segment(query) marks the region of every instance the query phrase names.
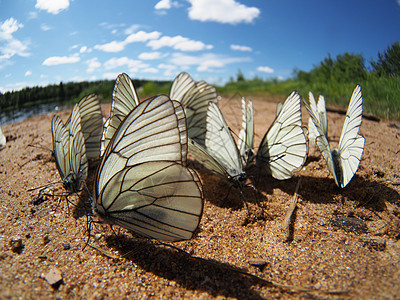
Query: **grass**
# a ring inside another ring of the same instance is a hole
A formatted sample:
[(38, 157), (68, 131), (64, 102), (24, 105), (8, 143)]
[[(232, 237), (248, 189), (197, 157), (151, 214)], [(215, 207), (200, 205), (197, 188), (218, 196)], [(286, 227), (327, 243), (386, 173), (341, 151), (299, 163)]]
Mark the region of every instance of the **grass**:
[(298, 90), (302, 97), (308, 99), (308, 92), (311, 90), (316, 98), (320, 94), (324, 95), (327, 106), (338, 106), (343, 108), (347, 108), (352, 92), (356, 84), (360, 84), (362, 88), (364, 103), (364, 112), (386, 120), (393, 120), (400, 121), (400, 80), (398, 77), (384, 76), (377, 76), (369, 72), (365, 79), (358, 82), (341, 83), (334, 80), (326, 82), (319, 81), (309, 82), (293, 79), (281, 81), (275, 79), (269, 80), (253, 79), (236, 82), (228, 82), (225, 86), (217, 88), (219, 94), (230, 97), (234, 95), (249, 97), (261, 97), (268, 100), (277, 96), (286, 97), (292, 90)]

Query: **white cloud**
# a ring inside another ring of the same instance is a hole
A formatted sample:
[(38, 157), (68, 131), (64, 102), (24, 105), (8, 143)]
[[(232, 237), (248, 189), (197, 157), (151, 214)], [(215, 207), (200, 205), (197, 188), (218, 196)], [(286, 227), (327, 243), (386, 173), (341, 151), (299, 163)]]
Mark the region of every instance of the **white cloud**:
[(257, 71), (266, 73), (270, 74), (274, 73), (274, 69), (271, 68), (267, 66), (259, 66), (257, 69)]
[(15, 19), (11, 17), (2, 23), (0, 23), (0, 37), (2, 37), (5, 39), (10, 39), (12, 38), (12, 34), (18, 30), (19, 28), (23, 28), (23, 24), (20, 23)]
[(97, 60), (99, 59), (95, 57), (95, 58), (90, 59), (85, 62), (88, 66), (88, 67), (86, 71), (89, 73), (91, 73), (95, 71), (101, 67), (101, 63)]
[(127, 57), (121, 57), (119, 58), (112, 58), (105, 62), (104, 65), (105, 70), (111, 70), (116, 68), (121, 69), (121, 68), (125, 68), (125, 70), (121, 70), (120, 72), (126, 72), (127, 69), (130, 73), (132, 73), (137, 72), (142, 69), (149, 68), (149, 65), (144, 63), (139, 60), (134, 60)]
[(161, 33), (157, 31), (154, 31), (149, 33), (142, 31), (138, 31), (138, 32), (130, 34), (126, 39), (126, 43), (141, 42), (145, 42), (150, 40), (157, 39), (161, 36)]
[(76, 63), (80, 61), (80, 57), (76, 56), (54, 56), (48, 58), (43, 61), (42, 65), (49, 66), (59, 65), (64, 64), (69, 64)]
[(140, 54), (139, 54), (138, 58), (144, 60), (153, 60), (162, 58), (162, 53), (160, 52), (144, 52)]
[(87, 47), (88, 46), (82, 46), (79, 51), (81, 53), (88, 53), (92, 52), (92, 49)]
[(229, 64), (249, 61), (252, 60), (248, 57), (229, 57), (221, 55), (213, 54), (210, 53), (199, 56), (192, 56), (180, 53), (175, 53), (170, 60), (171, 63), (181, 67), (197, 66), (197, 71), (211, 71), (216, 68), (222, 68)]
[(170, 78), (177, 75), (176, 69), (177, 71), (177, 66), (172, 64), (168, 64), (162, 63), (157, 66), (159, 70), (160, 69), (161, 69), (165, 70), (163, 74), (165, 76), (169, 78)]
[(168, 36), (164, 36), (159, 39), (155, 39), (148, 42), (147, 45), (148, 46), (155, 50), (159, 49), (163, 47), (170, 47), (177, 50), (186, 51), (195, 51), (208, 50), (213, 48), (213, 45), (207, 45), (200, 41), (191, 40), (188, 38), (179, 35), (172, 37)]
[(170, 9), (171, 7), (171, 1), (169, 0), (162, 0), (160, 1), (156, 4), (154, 8), (157, 10), (164, 9)]
[(134, 24), (124, 30), (124, 33), (128, 35), (129, 35), (138, 31), (141, 26), (142, 25)]
[(17, 39), (13, 37), (13, 33), (14, 33), (21, 28), (23, 28), (23, 24), (19, 23), (16, 19), (10, 18), (0, 23), (0, 62), (7, 60), (16, 55), (24, 57), (30, 56), (30, 53), (28, 51), (28, 42), (24, 43)]
[(94, 48), (105, 52), (119, 52), (123, 50), (124, 50), (126, 44), (125, 42), (121, 42), (114, 41), (101, 45), (95, 45)]
[(258, 17), (260, 13), (259, 9), (255, 7), (248, 7), (234, 0), (189, 0), (192, 6), (189, 9), (189, 18), (193, 20), (204, 21), (212, 21), (220, 23), (234, 24), (243, 23), (252, 23), (254, 19)]
[(247, 46), (239, 45), (232, 44), (231, 46), (230, 44), (230, 49), (232, 50), (246, 52), (252, 52), (252, 48)]
[(105, 52), (120, 52), (124, 50), (126, 45), (136, 42), (145, 42), (153, 39), (157, 39), (160, 37), (161, 33), (157, 31), (154, 31), (149, 33), (142, 31), (138, 31), (140, 32), (133, 33), (127, 36), (125, 40), (123, 41), (113, 41), (105, 44), (99, 45), (95, 45), (94, 48)]
[(45, 24), (42, 24), (41, 27), (40, 27), (42, 31), (48, 31), (54, 29), (52, 27)]
[(154, 73), (159, 73), (159, 70), (157, 68), (151, 67), (150, 68), (146, 68), (141, 71), (141, 72), (146, 73), (151, 73), (156, 74)]
[(37, 0), (35, 7), (41, 10), (45, 10), (50, 13), (54, 14), (58, 14), (59, 13), (63, 10), (67, 9), (69, 6), (69, 0)]
[(32, 75), (32, 71), (29, 70), (25, 72), (25, 76), (29, 76)]
[(38, 17), (38, 12), (36, 11), (31, 11), (33, 12), (29, 12), (28, 15), (28, 20), (35, 19), (39, 18)]
[(102, 77), (103, 79), (114, 80), (117, 78), (120, 73), (116, 72), (105, 72), (107, 73), (103, 73)]
[(160, 1), (153, 7), (157, 10), (167, 10), (172, 8), (173, 7), (179, 7), (179, 2), (175, 1), (167, 0), (162, 0)]

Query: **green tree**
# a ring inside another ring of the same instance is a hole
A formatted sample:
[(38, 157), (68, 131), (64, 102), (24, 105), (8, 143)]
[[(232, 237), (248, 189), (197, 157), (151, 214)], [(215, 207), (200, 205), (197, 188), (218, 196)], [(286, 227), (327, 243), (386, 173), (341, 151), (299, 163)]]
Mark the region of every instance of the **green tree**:
[(400, 46), (398, 40), (391, 45), (382, 53), (378, 51), (378, 59), (376, 62), (372, 60), (371, 64), (374, 71), (379, 75), (387, 74), (387, 75), (400, 77)]
[(244, 75), (240, 69), (238, 71), (237, 78), (237, 82), (245, 81), (245, 79)]
[(365, 60), (361, 54), (352, 54), (345, 52), (347, 53), (336, 55), (338, 56), (334, 59), (329, 55), (315, 67), (308, 74), (302, 71), (297, 71), (297, 79), (302, 80), (309, 82), (323, 82), (334, 81), (339, 83), (356, 82), (362, 81), (366, 78), (367, 74), (367, 70), (365, 66)]

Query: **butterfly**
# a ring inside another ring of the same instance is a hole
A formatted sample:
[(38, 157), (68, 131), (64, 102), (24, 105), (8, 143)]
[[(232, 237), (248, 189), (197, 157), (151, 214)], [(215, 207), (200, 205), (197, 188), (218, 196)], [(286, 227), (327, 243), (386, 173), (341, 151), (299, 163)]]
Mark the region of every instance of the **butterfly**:
[[(86, 155), (88, 159), (94, 159), (99, 158), (100, 154), (100, 143), (102, 135), (103, 129), (103, 118), (101, 110), (100, 103), (98, 98), (95, 94), (91, 94), (81, 99), (78, 105), (79, 112), (81, 120), (81, 131), (84, 138), (86, 151)], [(69, 131), (70, 117), (65, 124), (67, 130)]]
[(215, 88), (204, 81), (195, 82), (189, 74), (182, 71), (174, 80), (171, 87), (170, 94), (171, 99), (179, 101), (184, 108), (187, 122), (188, 135), (190, 139), (192, 139), (198, 144), (204, 146), (206, 131), (206, 119), (208, 104), (211, 102), (217, 103), (217, 94)]
[(351, 97), (339, 142), (338, 148), (334, 148), (331, 150), (326, 133), (325, 134), (323, 122), (321, 123), (319, 116), (317, 116), (311, 106), (305, 101), (303, 101), (308, 112), (318, 131), (318, 135), (316, 138), (316, 143), (327, 163), (330, 172), (333, 176), (337, 185), (343, 189), (350, 181), (356, 172), (360, 163), (365, 143), (365, 138), (359, 134), (359, 129), (361, 125), (363, 108), (362, 107), (363, 101), (361, 88), (358, 84), (354, 90)]
[(88, 169), (88, 165), (86, 153), (85, 142), (81, 129), (81, 118), (79, 112), (79, 107), (76, 103), (73, 108), (68, 125), (64, 125), (59, 116), (54, 116), (52, 120), (52, 127), (53, 147), (57, 168), (65, 189), (69, 192), (78, 192), (87, 177)]
[(96, 177), (94, 190), (93, 209), (95, 214), (106, 223), (119, 225), (144, 237), (168, 241), (191, 239), (199, 224), (203, 209), (204, 201), (201, 182), (197, 174), (186, 166), (188, 148), (186, 123), (184, 111), (179, 102), (170, 100), (168, 96), (161, 95), (144, 100), (126, 115), (107, 144)]
[(299, 171), (304, 164), (308, 153), (308, 147), (307, 130), (302, 126), (301, 117), (301, 99), (298, 93), (295, 91), (290, 94), (282, 105), (278, 105), (276, 116), (274, 121), (260, 142), (257, 152), (254, 151), (252, 145), (254, 137), (253, 108), (250, 100), (246, 110), (244, 98), (242, 101), (243, 119), (242, 128), (239, 134), (239, 144), (241, 148), (241, 154), (245, 165), (250, 165), (251, 162), (255, 160), (257, 165), (267, 170), (275, 179), (282, 180), (291, 178), (295, 172)]
[(308, 152), (308, 146), (307, 131), (305, 127), (302, 127), (301, 116), (301, 99), (299, 93), (294, 91), (287, 98), (280, 109), (274, 121), (260, 142), (256, 156), (256, 164), (265, 168), (275, 179), (282, 180), (291, 178), (293, 174), (301, 169), (306, 160)]
[(139, 98), (136, 91), (132, 81), (126, 73), (122, 73), (118, 75), (115, 83), (112, 96), (112, 100), (110, 116), (104, 124), (103, 133), (101, 140), (101, 154), (102, 156), (110, 140), (115, 132), (122, 121), (131, 110), (136, 107), (139, 103)]
[[(309, 101), (310, 107), (313, 111), (314, 115), (318, 118), (321, 129), (323, 132), (326, 137), (328, 132), (328, 127), (326, 109), (324, 96), (322, 95), (319, 96), (318, 102), (316, 102), (312, 92), (309, 92)], [(311, 117), (309, 117), (308, 125), (309, 135), (309, 139), (314, 145), (315, 143), (316, 137), (319, 136), (318, 130), (317, 129)]]
[(204, 146), (195, 142), (195, 139), (189, 141), (189, 152), (193, 157), (207, 168), (216, 174), (234, 185), (240, 187), (247, 177), (238, 148), (229, 128), (221, 112), (216, 103), (210, 102), (208, 106), (206, 121), (206, 125), (205, 142)]

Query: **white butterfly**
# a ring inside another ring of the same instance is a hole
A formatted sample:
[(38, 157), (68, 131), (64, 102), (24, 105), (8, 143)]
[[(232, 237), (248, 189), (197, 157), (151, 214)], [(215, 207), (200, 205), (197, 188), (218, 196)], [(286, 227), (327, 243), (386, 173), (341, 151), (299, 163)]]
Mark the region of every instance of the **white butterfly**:
[[(81, 99), (81, 100), (78, 104), (78, 107), (81, 120), (81, 131), (83, 135), (85, 141), (86, 155), (88, 159), (94, 159), (99, 158), (100, 154), (100, 143), (103, 131), (103, 118), (101, 110), (100, 103), (98, 98), (95, 94), (91, 94)], [(69, 118), (65, 124), (67, 130), (69, 130), (70, 122)]]
[(187, 122), (188, 134), (189, 138), (193, 139), (198, 144), (204, 147), (206, 128), (206, 119), (208, 104), (211, 102), (217, 103), (217, 94), (215, 88), (204, 81), (195, 82), (188, 73), (182, 72), (173, 81), (170, 92), (170, 98), (180, 102), (184, 108)]
[[(312, 110), (315, 116), (318, 118), (321, 129), (323, 132), (325, 136), (327, 136), (328, 130), (327, 116), (326, 111), (325, 100), (323, 95), (320, 95), (319, 98), (318, 102), (316, 102), (312, 92), (309, 92), (309, 99), (310, 107)], [(308, 125), (309, 135), (309, 139), (314, 145), (316, 139), (319, 134), (317, 129), (311, 117), (309, 117)]]
[(226, 123), (221, 112), (216, 103), (210, 102), (208, 106), (205, 142), (204, 146), (198, 144), (193, 140), (189, 142), (189, 152), (193, 157), (207, 168), (215, 173), (222, 178), (230, 182), (235, 186), (240, 186), (246, 178), (246, 175), (238, 148), (232, 135), (229, 128)]
[(117, 78), (114, 86), (112, 98), (112, 102), (111, 107), (110, 116), (104, 124), (103, 135), (101, 139), (101, 154), (102, 156), (110, 140), (115, 132), (122, 121), (139, 103), (139, 98), (136, 91), (132, 81), (128, 75), (122, 72)]
[(308, 147), (307, 132), (306, 128), (302, 127), (301, 116), (301, 97), (295, 90), (288, 97), (280, 109), (273, 123), (264, 136), (260, 143), (256, 156), (256, 164), (267, 168), (267, 170), (275, 179), (282, 180), (291, 178), (293, 174), (301, 169), (306, 160), (308, 152)]
[(238, 140), (238, 146), (243, 163), (245, 167), (249, 162), (250, 158), (254, 157), (254, 120), (253, 105), (251, 100), (249, 100), (246, 109), (246, 101), (244, 97), (242, 99), (242, 128), (239, 133)]
[(1, 129), (0, 127), (0, 149), (4, 148), (6, 144), (6, 138)]
[(250, 100), (246, 110), (244, 100), (242, 100), (243, 114), (243, 122), (242, 129), (239, 135), (239, 145), (245, 145), (245, 147), (241, 146), (241, 151), (244, 162), (247, 166), (255, 158), (256, 164), (265, 168), (276, 179), (282, 180), (291, 178), (295, 172), (299, 171), (304, 164), (307, 156), (308, 150), (307, 130), (302, 126), (301, 117), (301, 100), (300, 95), (296, 92), (292, 92), (282, 106), (278, 104), (276, 118), (262, 139), (257, 151), (256, 155), (251, 155), (254, 151), (252, 145), (254, 136), (253, 114), (252, 105)]
[(321, 124), (319, 118), (314, 112), (308, 103), (304, 101), (305, 106), (318, 130), (318, 135), (316, 139), (316, 143), (327, 163), (329, 170), (334, 177), (336, 184), (343, 189), (350, 181), (356, 172), (360, 163), (365, 143), (365, 138), (358, 134), (362, 119), (362, 114), (363, 110), (362, 105), (363, 102), (361, 88), (358, 84), (355, 88), (351, 97), (339, 142), (339, 147), (331, 150), (327, 137), (324, 131), (323, 124)]
[(81, 129), (81, 120), (79, 112), (79, 106), (76, 104), (73, 108), (72, 113), (70, 118), (70, 122), (68, 126), (64, 125), (62, 121), (58, 116), (54, 116), (52, 120), (52, 132), (54, 153), (56, 161), (56, 165), (65, 189), (70, 192), (78, 192), (87, 177), (88, 165), (86, 153), (85, 143)]
[(196, 173), (185, 166), (187, 154), (187, 133), (185, 116), (182, 106), (176, 101), (171, 100), (166, 96), (162, 95), (147, 99), (136, 106), (122, 121), (109, 142), (104, 152), (97, 174), (95, 183), (93, 207), (95, 213), (104, 221), (111, 224), (117, 224), (145, 237), (169, 241), (174, 241), (190, 239), (197, 228), (201, 218), (204, 203), (201, 183)]

